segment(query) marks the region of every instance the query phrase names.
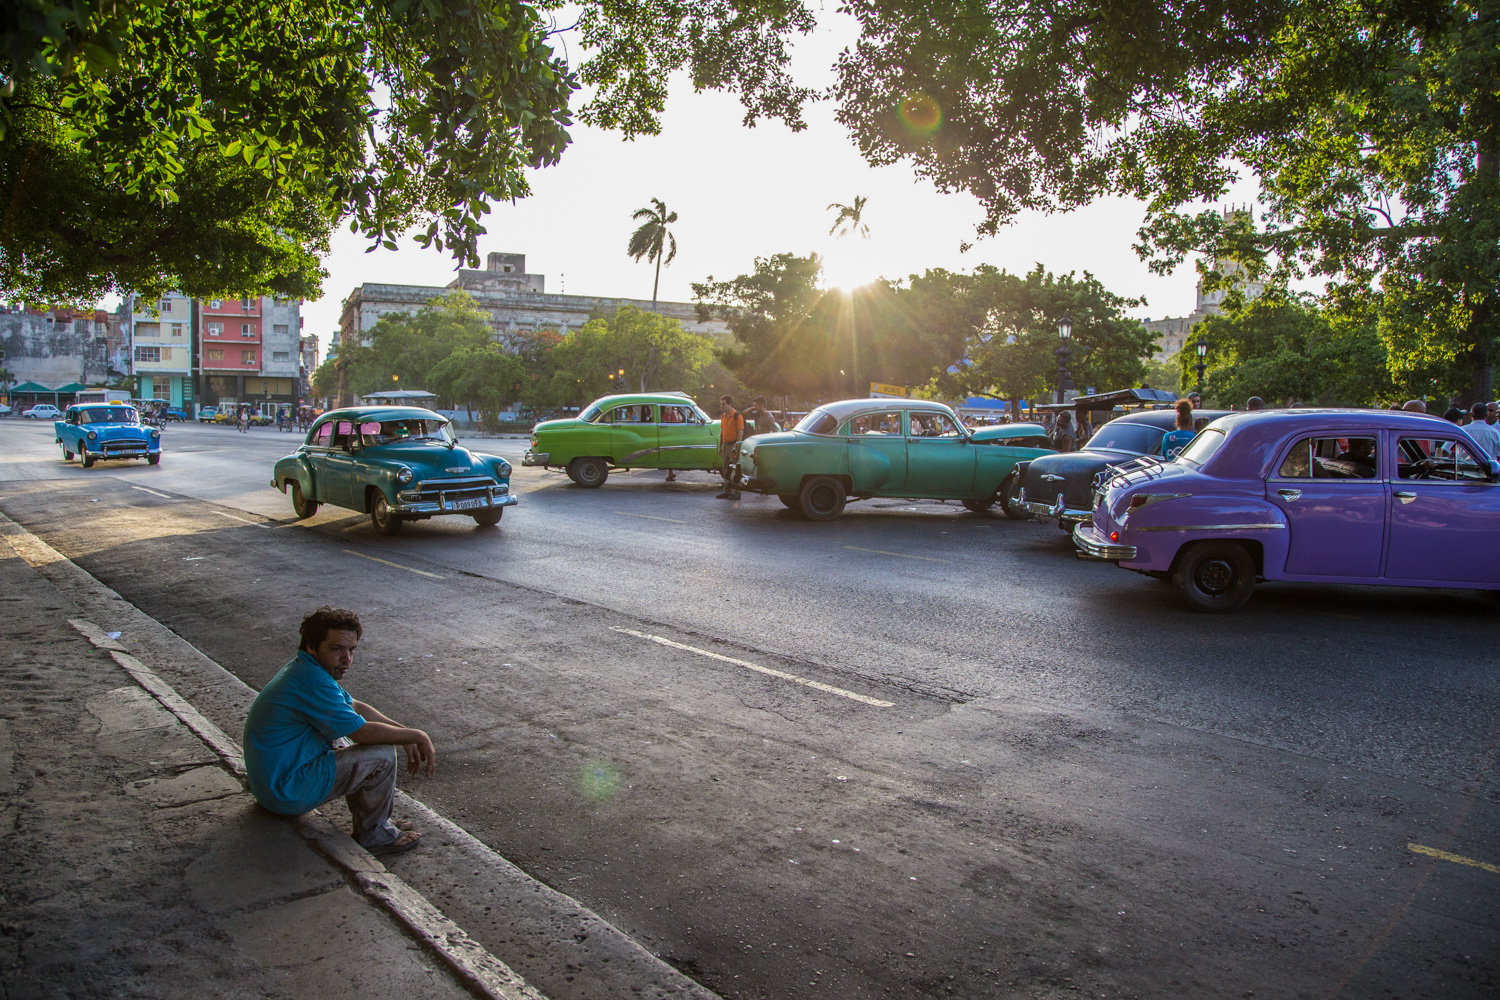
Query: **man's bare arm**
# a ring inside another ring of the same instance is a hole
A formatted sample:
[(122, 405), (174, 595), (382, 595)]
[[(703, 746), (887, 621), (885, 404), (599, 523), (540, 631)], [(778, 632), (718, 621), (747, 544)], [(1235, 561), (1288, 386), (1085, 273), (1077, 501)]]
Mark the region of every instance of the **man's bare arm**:
[(434, 747), (429, 736), (422, 730), (403, 727), (388, 722), (368, 721), (362, 727), (350, 734), (349, 738), (358, 744), (371, 745), (401, 745), (406, 749), (408, 774), (415, 776), (425, 763), (425, 775), (430, 776), (434, 773), (436, 756)]
[(367, 720), (385, 723), (392, 726), (400, 727), (402, 725), (371, 706), (358, 700), (352, 700), (352, 708)]

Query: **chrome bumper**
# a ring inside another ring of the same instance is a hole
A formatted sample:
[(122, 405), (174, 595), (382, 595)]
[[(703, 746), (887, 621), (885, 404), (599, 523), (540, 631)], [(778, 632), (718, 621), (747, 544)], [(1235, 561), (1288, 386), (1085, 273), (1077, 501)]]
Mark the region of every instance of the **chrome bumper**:
[(452, 513), (465, 514), (497, 507), (512, 506), (518, 504), (518, 498), (509, 494), (486, 497), (476, 505), (472, 499), (445, 501), (426, 501), (394, 504), (390, 508), (393, 512), (401, 514), (448, 514)]
[(1091, 524), (1079, 523), (1073, 528), (1072, 537), (1080, 558), (1108, 561), (1131, 561), (1135, 559), (1138, 551), (1136, 546), (1114, 544), (1107, 542), (1096, 528)]
[(535, 452), (528, 449), (523, 458), (521, 464), (526, 467), (545, 466), (549, 465), (550, 454), (545, 452)]
[(1092, 510), (1066, 508), (1063, 493), (1058, 494), (1055, 502), (1051, 504), (1027, 500), (1024, 488), (1019, 493), (1016, 505), (1039, 517), (1048, 518), (1058, 518), (1064, 521), (1087, 522), (1092, 520)]

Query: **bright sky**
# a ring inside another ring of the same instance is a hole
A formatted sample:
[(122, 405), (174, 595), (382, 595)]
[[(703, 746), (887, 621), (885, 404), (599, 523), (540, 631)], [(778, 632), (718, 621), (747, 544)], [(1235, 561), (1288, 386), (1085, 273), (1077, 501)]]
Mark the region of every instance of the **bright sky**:
[[(684, 75), (674, 82), (660, 135), (627, 142), (615, 134), (577, 126), (559, 165), (532, 173), (533, 197), (494, 209), (479, 251), (525, 253), (528, 272), (545, 274), (547, 292), (651, 298), (653, 267), (625, 255), (635, 210), (660, 197), (677, 216), (678, 257), (661, 271), (661, 300), (691, 302), (691, 283), (712, 276), (721, 280), (752, 271), (755, 258), (783, 252), (824, 254), (828, 284), (847, 287), (881, 276), (895, 278), (937, 267), (964, 271), (984, 263), (1022, 273), (1038, 262), (1056, 272), (1091, 271), (1116, 294), (1147, 297), (1139, 317), (1184, 316), (1193, 309), (1196, 275), (1191, 260), (1166, 279), (1151, 274), (1130, 247), (1143, 214), (1137, 203), (1111, 199), (1063, 216), (1026, 215), (996, 237), (977, 242), (973, 231), (984, 216), (972, 196), (937, 193), (905, 164), (873, 169), (863, 161), (847, 132), (834, 121), (831, 102), (808, 107), (808, 128), (799, 134), (773, 122), (746, 129), (734, 95), (694, 92)], [(341, 301), (361, 282), (446, 285), (456, 269), (452, 259), (407, 242), (397, 251), (364, 252), (368, 244), (344, 228), (334, 239), (323, 299), (304, 305), (305, 332), (320, 337), (320, 359), (338, 325)], [(836, 21), (798, 44), (795, 70), (801, 83), (819, 88), (831, 81), (831, 66), (850, 32)], [(869, 239), (828, 237), (835, 214), (826, 207), (831, 202), (852, 204), (856, 194), (865, 196)], [(1246, 189), (1231, 200), (1251, 201), (1254, 189)], [(976, 244), (960, 254), (963, 241)]]

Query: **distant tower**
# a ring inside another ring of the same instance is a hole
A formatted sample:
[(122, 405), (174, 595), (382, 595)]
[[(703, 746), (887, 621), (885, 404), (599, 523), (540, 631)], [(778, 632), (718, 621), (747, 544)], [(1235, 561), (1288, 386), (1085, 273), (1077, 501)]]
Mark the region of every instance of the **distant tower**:
[[(1257, 280), (1249, 280), (1242, 265), (1236, 261), (1215, 258), (1212, 268), (1230, 279), (1233, 286), (1237, 287), (1247, 301), (1257, 298), (1264, 292), (1264, 283)], [(1196, 304), (1193, 320), (1221, 312), (1223, 301), (1229, 290), (1221, 289), (1205, 292), (1201, 280), (1196, 287)], [(1222, 211), (1223, 218), (1227, 222), (1237, 217), (1246, 219), (1253, 223), (1253, 204), (1242, 207), (1225, 207)]]

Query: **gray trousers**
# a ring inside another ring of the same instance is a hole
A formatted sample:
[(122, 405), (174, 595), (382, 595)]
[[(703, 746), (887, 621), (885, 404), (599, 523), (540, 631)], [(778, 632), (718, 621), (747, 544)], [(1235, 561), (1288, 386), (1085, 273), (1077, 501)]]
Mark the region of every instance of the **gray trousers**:
[(353, 818), (353, 838), (364, 848), (384, 847), (398, 839), (400, 832), (389, 819), (393, 806), (397, 760), (395, 747), (388, 745), (357, 745), (335, 751), (337, 769), (334, 785), (326, 802), (337, 796), (343, 796)]

